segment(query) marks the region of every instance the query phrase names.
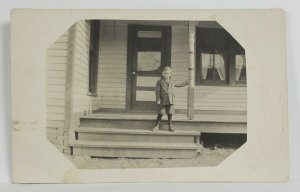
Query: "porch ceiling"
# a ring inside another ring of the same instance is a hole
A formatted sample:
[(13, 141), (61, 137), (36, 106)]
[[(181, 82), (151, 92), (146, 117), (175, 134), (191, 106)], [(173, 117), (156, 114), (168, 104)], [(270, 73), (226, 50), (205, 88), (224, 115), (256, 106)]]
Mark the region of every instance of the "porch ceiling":
[[(151, 25), (170, 26), (184, 26), (188, 27), (188, 21), (180, 21), (176, 20), (172, 21), (168, 20), (169, 21), (163, 20), (101, 20), (101, 24), (106, 25), (123, 25), (127, 24), (146, 25)], [(197, 27), (216, 28), (222, 28), (222, 26), (215, 21), (198, 21), (197, 25), (196, 25)]]

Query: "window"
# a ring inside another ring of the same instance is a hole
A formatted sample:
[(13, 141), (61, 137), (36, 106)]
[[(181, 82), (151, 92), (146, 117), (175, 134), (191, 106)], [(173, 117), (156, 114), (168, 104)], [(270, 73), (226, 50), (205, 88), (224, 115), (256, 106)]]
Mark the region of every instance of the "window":
[(196, 85), (230, 85), (241, 84), (246, 83), (246, 70), (245, 51), (224, 28), (210, 28), (198, 27), (196, 33)]
[(97, 96), (97, 84), (98, 64), (99, 49), (100, 29), (100, 21), (98, 20), (93, 20), (91, 21), (90, 30), (89, 57), (89, 94), (95, 96)]

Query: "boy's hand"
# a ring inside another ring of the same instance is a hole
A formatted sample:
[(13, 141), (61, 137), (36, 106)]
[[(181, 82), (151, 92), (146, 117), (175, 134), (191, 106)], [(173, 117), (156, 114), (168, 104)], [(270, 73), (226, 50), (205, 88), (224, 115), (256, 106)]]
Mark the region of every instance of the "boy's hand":
[(157, 101), (157, 103), (159, 106), (161, 102), (159, 101)]

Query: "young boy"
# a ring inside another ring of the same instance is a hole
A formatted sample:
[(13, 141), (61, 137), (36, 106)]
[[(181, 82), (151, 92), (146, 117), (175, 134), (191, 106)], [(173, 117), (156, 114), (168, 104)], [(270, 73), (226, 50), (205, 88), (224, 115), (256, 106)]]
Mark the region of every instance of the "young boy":
[(157, 81), (156, 88), (156, 101), (158, 105), (158, 109), (157, 113), (158, 113), (157, 117), (157, 121), (155, 127), (151, 131), (155, 131), (159, 130), (160, 123), (163, 115), (167, 114), (168, 117), (169, 131), (174, 131), (172, 124), (172, 116), (175, 112), (175, 106), (174, 108), (175, 102), (175, 98), (174, 87), (182, 87), (188, 85), (188, 81), (179, 84), (175, 84), (171, 79), (171, 68), (169, 67), (165, 67), (162, 72), (162, 76), (160, 80)]

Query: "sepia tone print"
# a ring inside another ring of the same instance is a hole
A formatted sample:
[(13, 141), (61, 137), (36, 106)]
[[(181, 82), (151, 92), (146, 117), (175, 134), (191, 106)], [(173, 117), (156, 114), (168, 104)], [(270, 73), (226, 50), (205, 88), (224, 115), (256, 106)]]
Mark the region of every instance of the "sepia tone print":
[[(48, 48), (46, 69), (47, 79), (47, 138), (50, 142), (79, 168), (131, 168), (154, 167), (181, 167), (214, 166), (219, 164), (247, 141), (247, 75), (246, 71), (247, 59), (246, 51), (240, 43), (225, 29), (215, 21), (156, 21), (146, 20), (142, 21), (126, 20), (82, 20), (77, 22), (68, 29)], [(163, 75), (164, 71), (168, 71), (168, 76)], [(165, 99), (161, 99), (163, 92)]]

